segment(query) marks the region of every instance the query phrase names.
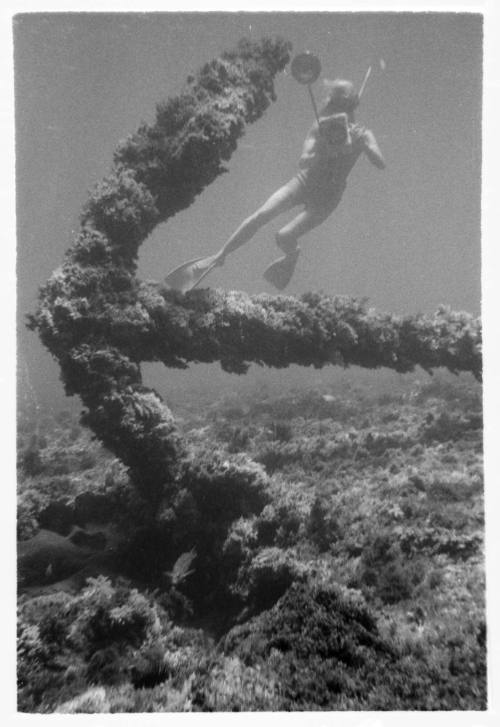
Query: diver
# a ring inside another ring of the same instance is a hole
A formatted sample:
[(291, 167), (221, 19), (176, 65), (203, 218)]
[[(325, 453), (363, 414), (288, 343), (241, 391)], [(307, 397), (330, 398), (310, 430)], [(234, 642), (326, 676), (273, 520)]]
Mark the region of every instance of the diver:
[(184, 264), (169, 274), (165, 280), (170, 287), (186, 292), (197, 285), (214, 267), (223, 265), (227, 256), (249, 241), (259, 229), (280, 214), (301, 204), (304, 208), (287, 224), (276, 233), (276, 243), (283, 255), (272, 263), (264, 272), (264, 278), (281, 291), (287, 286), (293, 275), (300, 251), (298, 239), (325, 221), (340, 203), (345, 188), (348, 175), (361, 154), (365, 153), (371, 163), (380, 169), (385, 169), (385, 162), (373, 133), (355, 122), (354, 111), (359, 103), (359, 95), (350, 81), (337, 79), (329, 83), (329, 92), (325, 103), (305, 139), (299, 163), (299, 171), (289, 182), (272, 194), (266, 202), (242, 223), (218, 252), (211, 256), (194, 260)]

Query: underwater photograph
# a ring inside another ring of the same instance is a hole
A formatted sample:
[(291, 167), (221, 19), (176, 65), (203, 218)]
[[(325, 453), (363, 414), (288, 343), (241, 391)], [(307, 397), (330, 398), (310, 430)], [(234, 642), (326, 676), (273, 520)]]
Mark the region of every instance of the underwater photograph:
[(222, 712), (485, 712), (488, 708), (484, 501), (481, 285), (481, 218), (483, 15), (468, 12), (33, 12), (13, 16), (16, 150), (17, 301), (17, 711), (30, 714)]

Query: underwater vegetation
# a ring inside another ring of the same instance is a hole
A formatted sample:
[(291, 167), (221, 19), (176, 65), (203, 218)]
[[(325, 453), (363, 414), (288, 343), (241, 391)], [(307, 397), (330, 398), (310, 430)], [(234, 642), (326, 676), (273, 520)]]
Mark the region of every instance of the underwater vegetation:
[(247, 124), (259, 119), (275, 97), (273, 78), (290, 61), (290, 44), (277, 38), (254, 43), (242, 40), (237, 49), (205, 65), (195, 76), (189, 78), (181, 95), (157, 106), (156, 123), (145, 125), (118, 145), (110, 174), (92, 193), (81, 215), (81, 228), (60, 267), (41, 290), (38, 310), (28, 319), (60, 366), (66, 393), (79, 395), (86, 409), (82, 420), (128, 468), (135, 484), (154, 511), (173, 498), (184, 450), (172, 413), (156, 392), (142, 385), (141, 361), (162, 361), (166, 366), (185, 367), (189, 361), (219, 361), (225, 370), (244, 374), (250, 362), (282, 368), (294, 363), (306, 366), (358, 364), (367, 367), (387, 366), (403, 373), (419, 365), (427, 369), (443, 366), (455, 371), (481, 372), (480, 323), (469, 315), (442, 308), (432, 317), (420, 316), (401, 318), (368, 310), (364, 302), (310, 294), (299, 299), (202, 290), (183, 295), (139, 282), (135, 275), (138, 248), (154, 227), (194, 202), (196, 195), (225, 170), (224, 163), (230, 157)]
[(465, 710), (486, 708), (486, 628), (484, 607), (481, 388), (469, 374), (453, 378), (440, 372), (427, 384), (406, 375), (388, 392), (344, 383), (285, 392), (257, 389), (235, 399), (225, 395), (202, 413), (194, 397), (188, 402), (180, 431), (187, 451), (177, 496), (154, 517), (147, 510), (125, 467), (70, 417), (44, 421), (36, 428), (32, 418), (21, 419), (19, 438), (19, 631), (18, 650), (19, 710), (31, 712), (75, 712), (265, 710)]
[[(138, 248), (154, 227), (189, 205), (222, 172), (246, 126), (260, 118), (275, 97), (274, 78), (290, 61), (290, 43), (277, 39), (242, 43), (189, 78), (181, 95), (158, 106), (154, 125), (145, 125), (118, 146), (109, 175), (91, 195), (81, 214), (81, 227), (62, 264), (40, 291), (39, 307), (28, 323), (59, 363), (66, 393), (79, 395), (85, 408), (80, 425), (70, 420), (35, 425), (21, 421), (19, 432), (19, 709), (23, 711), (102, 712), (289, 709), (485, 709), (486, 702), (482, 543), (481, 399), (478, 391), (481, 372), (481, 325), (471, 315), (442, 307), (432, 316), (396, 316), (370, 310), (365, 301), (308, 294), (298, 298), (199, 290), (183, 295), (135, 278)], [(444, 367), (461, 375), (457, 384), (439, 383), (384, 400), (314, 390), (275, 400), (254, 394), (250, 403), (226, 416), (227, 402), (216, 403), (212, 412), (177, 422), (159, 395), (143, 383), (140, 366), (143, 361), (162, 361), (167, 367), (184, 368), (191, 362), (219, 362), (226, 371), (243, 375), (251, 363), (280, 368), (291, 365), (385, 367), (400, 373)]]
[[(84, 421), (110, 450), (116, 453), (129, 468), (135, 483), (153, 507), (157, 507), (177, 474), (182, 448), (171, 412), (155, 392), (142, 385), (140, 363), (144, 358), (140, 345), (126, 342), (130, 332), (144, 330), (149, 317), (138, 297), (140, 284), (135, 275), (138, 247), (156, 225), (191, 204), (204, 187), (225, 171), (224, 163), (234, 150), (246, 124), (259, 119), (275, 96), (273, 78), (289, 61), (289, 44), (278, 39), (252, 43), (243, 40), (236, 49), (205, 65), (196, 76), (190, 77), (181, 96), (158, 105), (155, 124), (143, 126), (119, 145), (110, 174), (93, 192), (81, 215), (81, 228), (63, 263), (41, 290), (38, 310), (30, 319), (30, 326), (38, 331), (43, 343), (59, 362), (63, 381), (68, 394), (78, 393), (87, 409)], [(156, 338), (157, 332), (150, 328), (149, 337)]]

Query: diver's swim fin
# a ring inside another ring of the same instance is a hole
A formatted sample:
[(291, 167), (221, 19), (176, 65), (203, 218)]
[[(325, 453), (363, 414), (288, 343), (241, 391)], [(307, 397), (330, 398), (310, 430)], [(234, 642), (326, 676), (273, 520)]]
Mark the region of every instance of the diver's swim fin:
[(213, 268), (217, 266), (216, 255), (191, 260), (182, 264), (169, 273), (165, 279), (165, 284), (171, 288), (180, 291), (184, 293), (196, 287)]
[(263, 272), (263, 277), (278, 289), (282, 290), (287, 286), (291, 279), (295, 270), (296, 263), (301, 249), (297, 247), (294, 251), (276, 260)]

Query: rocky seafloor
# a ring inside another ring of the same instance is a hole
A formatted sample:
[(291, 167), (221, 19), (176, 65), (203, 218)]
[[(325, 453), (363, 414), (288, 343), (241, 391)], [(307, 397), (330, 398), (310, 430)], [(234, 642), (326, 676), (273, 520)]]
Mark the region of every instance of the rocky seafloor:
[(481, 385), (468, 374), (396, 374), (382, 387), (374, 373), (368, 381), (350, 371), (337, 378), (284, 390), (259, 385), (201, 401), (187, 395), (177, 409), (179, 426), (188, 451), (169, 506), (153, 516), (122, 465), (66, 412), (35, 416), (28, 408), (20, 411), (18, 433), (18, 709), (24, 712), (121, 712), (299, 710), (477, 710), (486, 709), (486, 635), (483, 539), (484, 534)]

